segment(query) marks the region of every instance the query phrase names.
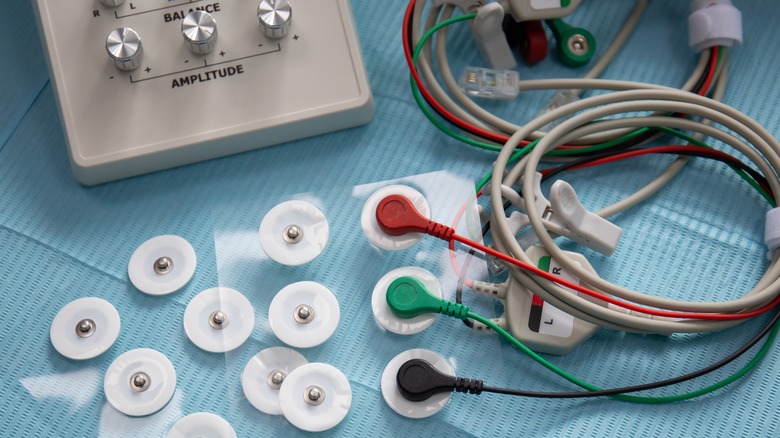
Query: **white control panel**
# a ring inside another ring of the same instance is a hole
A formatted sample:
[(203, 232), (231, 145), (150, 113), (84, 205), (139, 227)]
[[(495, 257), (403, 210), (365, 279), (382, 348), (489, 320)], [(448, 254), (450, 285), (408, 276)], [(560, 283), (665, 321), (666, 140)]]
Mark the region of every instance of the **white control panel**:
[(374, 106), (355, 31), (348, 0), (38, 0), (34, 1), (76, 179), (87, 186), (368, 123), (374, 115)]

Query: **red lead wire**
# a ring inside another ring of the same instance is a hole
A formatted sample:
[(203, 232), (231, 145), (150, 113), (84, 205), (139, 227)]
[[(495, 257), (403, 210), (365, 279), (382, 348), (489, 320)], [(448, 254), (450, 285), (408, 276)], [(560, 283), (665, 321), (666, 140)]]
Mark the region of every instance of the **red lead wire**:
[(768, 312), (780, 303), (780, 295), (763, 307), (748, 312), (733, 314), (682, 312), (668, 311), (645, 307), (630, 303), (567, 281), (556, 275), (552, 274), (467, 238), (456, 234), (453, 228), (428, 219), (422, 215), (406, 197), (397, 194), (388, 196), (381, 200), (377, 207), (376, 218), (380, 227), (385, 232), (391, 235), (401, 235), (412, 232), (425, 233), (449, 242), (456, 241), (512, 264), (532, 274), (546, 279), (581, 293), (635, 312), (656, 316), (685, 319), (714, 320), (738, 320), (750, 318)]
[[(492, 141), (500, 143), (506, 143), (510, 137), (496, 134), (473, 125), (453, 115), (437, 101), (433, 97), (427, 89), (421, 79), (413, 61), (413, 55), (410, 49), (410, 45), (407, 30), (417, 0), (411, 0), (405, 12), (402, 34), (404, 52), (408, 66), (415, 82), (419, 90), (427, 102), (440, 114), (446, 119), (460, 128), (479, 135)], [(526, 141), (521, 144), (529, 143)]]

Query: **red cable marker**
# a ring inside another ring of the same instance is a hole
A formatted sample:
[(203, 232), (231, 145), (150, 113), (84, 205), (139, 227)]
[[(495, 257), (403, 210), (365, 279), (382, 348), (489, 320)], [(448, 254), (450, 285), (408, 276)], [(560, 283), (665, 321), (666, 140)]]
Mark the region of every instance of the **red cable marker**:
[(615, 305), (634, 311), (650, 315), (675, 318), (709, 320), (737, 320), (750, 318), (771, 310), (780, 303), (780, 295), (763, 307), (742, 313), (705, 313), (668, 311), (645, 307), (618, 299), (600, 292), (592, 290), (575, 283), (569, 282), (556, 275), (551, 274), (531, 265), (457, 234), (453, 228), (447, 226), (424, 217), (415, 207), (411, 201), (403, 195), (393, 194), (382, 199), (379, 203), (376, 210), (376, 219), (380, 227), (385, 233), (395, 236), (411, 233), (425, 233), (449, 242), (456, 241), (491, 255), (527, 271), (531, 274), (541, 277), (578, 292)]

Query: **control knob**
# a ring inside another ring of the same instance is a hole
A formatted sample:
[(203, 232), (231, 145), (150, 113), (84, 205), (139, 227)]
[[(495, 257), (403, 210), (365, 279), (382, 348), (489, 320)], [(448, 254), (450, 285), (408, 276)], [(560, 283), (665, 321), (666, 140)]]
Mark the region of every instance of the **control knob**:
[(181, 29), (182, 33), (190, 51), (196, 54), (206, 54), (213, 50), (216, 44), (217, 38), (217, 30), (216, 21), (210, 13), (200, 10), (196, 10), (191, 12), (183, 19)]
[(260, 26), (265, 36), (276, 39), (286, 35), (290, 27), (292, 16), (292, 9), (288, 0), (261, 0), (257, 10), (257, 15)]
[(106, 49), (115, 66), (121, 70), (130, 71), (140, 66), (143, 54), (143, 47), (139, 35), (133, 29), (126, 27), (122, 27), (112, 30), (108, 35), (106, 41)]
[(114, 7), (118, 6), (124, 2), (124, 0), (100, 0), (101, 3), (106, 6), (110, 7)]

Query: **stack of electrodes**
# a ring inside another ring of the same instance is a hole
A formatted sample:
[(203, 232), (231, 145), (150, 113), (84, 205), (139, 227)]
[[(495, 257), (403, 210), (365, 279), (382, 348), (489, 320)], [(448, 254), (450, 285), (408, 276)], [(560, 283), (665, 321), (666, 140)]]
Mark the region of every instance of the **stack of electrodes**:
[[(730, 48), (742, 41), (742, 15), (729, 0), (693, 0), (688, 21), (690, 46), (700, 56), (695, 68), (679, 89), (643, 83), (598, 78), (624, 45), (642, 16), (649, 1), (637, 0), (619, 32), (596, 60), (596, 41), (590, 32), (563, 21), (578, 8), (580, 1), (498, 0), (490, 4), (468, 0), (410, 0), (404, 17), (403, 40), (413, 95), (426, 117), (443, 133), (470, 146), (497, 152), (492, 170), (476, 183), (476, 194), (490, 199), (481, 203), (485, 244), (456, 232), (455, 225), (433, 221), (421, 194), (407, 188), (386, 190), (369, 203), (375, 225), (388, 238), (427, 234), (469, 250), (469, 258), (482, 253), (494, 274), (508, 273), (506, 282), (489, 282), (465, 279), (463, 263), (453, 267), (461, 278), (454, 301), (445, 300), (423, 275), (405, 271), (383, 282), (386, 304), (399, 324), (437, 312), (460, 319), (476, 331), (494, 332), (552, 372), (582, 389), (569, 392), (538, 392), (487, 386), (482, 380), (457, 377), (444, 358), (426, 350), (409, 350), (390, 362), (382, 380), (384, 398), (399, 414), (420, 419), (441, 410), (452, 391), (472, 393), (493, 392), (530, 397), (567, 398), (606, 396), (629, 402), (662, 403), (684, 400), (710, 393), (734, 382), (755, 367), (766, 354), (780, 327), (780, 264), (780, 217), (775, 194), (780, 192), (780, 144), (766, 129), (739, 111), (721, 102), (728, 78)], [(649, 295), (601, 279), (584, 255), (562, 250), (558, 245), (567, 239), (609, 257), (615, 251), (623, 231), (607, 219), (650, 198), (683, 170), (692, 156), (724, 163), (769, 204), (765, 236), (770, 261), (766, 272), (745, 296), (718, 302), (687, 301)], [(715, 363), (680, 376), (641, 385), (605, 389), (571, 375), (536, 353), (566, 354), (600, 328), (643, 334), (705, 333), (726, 329), (764, 314), (772, 315), (751, 340)], [(545, 197), (541, 184), (563, 172), (651, 154), (667, 154), (675, 158), (652, 182), (616, 203), (595, 212), (586, 209), (569, 183), (557, 179)], [(503, 119), (479, 104), (487, 99), (512, 100), (526, 90), (557, 90), (551, 103), (524, 126)], [(449, 64), (445, 36), (448, 26), (467, 21), (487, 67), (467, 67), (457, 79)], [(565, 65), (579, 67), (594, 62), (582, 79), (519, 80), (515, 52), (529, 65), (543, 60), (549, 51), (546, 27), (551, 32), (557, 58)], [(643, 395), (641, 391), (679, 384), (727, 366), (763, 340), (764, 345), (752, 352), (754, 358), (725, 378), (692, 391), (671, 395)], [(503, 315), (490, 319), (474, 312), (462, 303), (463, 287), (503, 300)], [(608, 90), (583, 98), (588, 90)]]

